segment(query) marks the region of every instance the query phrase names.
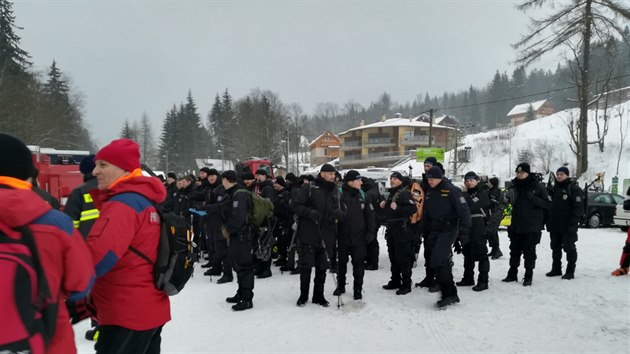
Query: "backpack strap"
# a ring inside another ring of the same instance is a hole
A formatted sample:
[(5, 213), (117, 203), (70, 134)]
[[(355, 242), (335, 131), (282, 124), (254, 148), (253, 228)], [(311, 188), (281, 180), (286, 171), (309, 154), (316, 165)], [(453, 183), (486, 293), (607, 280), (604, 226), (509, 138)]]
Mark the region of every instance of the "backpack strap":
[[(142, 197), (148, 201), (156, 210), (159, 216), (160, 220), (160, 232), (161, 232), (164, 220), (164, 215), (163, 213), (157, 204), (151, 200), (150, 200), (141, 194), (133, 192), (128, 192), (131, 193), (136, 194)], [(155, 266), (155, 263), (147, 256), (136, 248), (130, 245), (129, 244), (128, 249), (128, 250), (145, 260), (150, 264), (154, 266)]]

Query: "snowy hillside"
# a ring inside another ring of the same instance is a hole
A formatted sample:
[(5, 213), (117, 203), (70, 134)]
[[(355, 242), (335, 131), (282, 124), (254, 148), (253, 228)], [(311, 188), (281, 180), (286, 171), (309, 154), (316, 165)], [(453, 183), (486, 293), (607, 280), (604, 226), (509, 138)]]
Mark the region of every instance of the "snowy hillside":
[[(353, 301), (350, 295), (343, 295), (344, 306), (337, 310), (332, 276), (328, 275), (325, 292), (332, 307), (325, 308), (309, 303), (303, 309), (295, 306), (299, 292), (299, 275), (280, 274), (275, 266), (273, 277), (255, 282), (254, 309), (238, 313), (233, 312), (223, 299), (236, 293), (236, 282), (218, 285), (202, 275), (203, 269), (197, 268), (195, 276), (180, 295), (171, 298), (173, 320), (163, 328), (162, 353), (382, 353), (446, 353), (511, 353), (520, 352), (553, 353), (629, 353), (628, 330), (630, 326), (630, 277), (610, 277), (610, 272), (616, 268), (626, 235), (616, 228), (594, 230), (580, 229), (576, 278), (571, 281), (544, 277), (551, 265), (551, 254), (547, 232), (538, 248), (538, 260), (532, 287), (524, 287), (519, 283), (502, 283), (508, 268), (508, 257), (491, 261), (489, 290), (477, 294), (469, 287), (459, 288), (460, 303), (443, 310), (434, 308), (439, 296), (415, 287), (409, 295), (399, 296), (380, 287), (389, 280), (389, 273), (386, 247), (381, 243), (380, 270), (365, 272), (364, 301)], [(82, 338), (90, 321), (84, 321), (74, 327), (77, 334), (76, 342), (80, 353), (93, 353), (93, 343)], [(455, 255), (454, 275), (457, 282), (463, 272), (462, 255)], [(424, 268), (415, 268), (412, 281), (419, 282), (424, 275)], [(503, 252), (507, 253), (509, 243), (503, 230), (500, 234)], [(524, 274), (521, 266), (519, 277)]]
[[(565, 162), (569, 163), (569, 169), (574, 173), (576, 159), (569, 147), (570, 139), (567, 123), (579, 116), (579, 109), (572, 109), (559, 112), (549, 116), (511, 128), (500, 129), (478, 134), (470, 135), (465, 138), (465, 146), (471, 147), (471, 161), (459, 169), (460, 175), (470, 170), (488, 175), (496, 175), (502, 179), (513, 178), (515, 166), (520, 162), (518, 158), (521, 151), (528, 150), (533, 154), (532, 167), (533, 171), (543, 172), (548, 165), (553, 172)], [(622, 147), (618, 174), (620, 178), (620, 185), (623, 179), (630, 178), (630, 137), (626, 138), (624, 145), (620, 146), (620, 127), (624, 130), (626, 136), (630, 135), (630, 129), (627, 128), (630, 123), (630, 101), (622, 104), (614, 106), (608, 110), (609, 120), (604, 152), (600, 152), (597, 144), (589, 145), (589, 170), (585, 175), (584, 179), (590, 181), (594, 179), (597, 172), (606, 171), (605, 185), (610, 186), (611, 180), (617, 173), (617, 161)], [(597, 140), (597, 127), (595, 121), (595, 110), (589, 111), (588, 140), (593, 141)], [(451, 154), (447, 154), (445, 166), (450, 166), (449, 159)], [(597, 115), (601, 116), (603, 113), (601, 109)], [(599, 118), (600, 126), (604, 122)]]

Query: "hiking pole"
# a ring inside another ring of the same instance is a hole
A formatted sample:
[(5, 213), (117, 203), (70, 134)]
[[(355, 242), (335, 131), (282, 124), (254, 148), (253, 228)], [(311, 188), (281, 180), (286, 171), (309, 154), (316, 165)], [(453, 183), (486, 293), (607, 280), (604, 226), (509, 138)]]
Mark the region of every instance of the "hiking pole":
[[(326, 247), (324, 240), (322, 238), (322, 245), (324, 249), (324, 253), (325, 253), (328, 264), (331, 264), (330, 261)], [(341, 293), (339, 292), (337, 296), (338, 300), (337, 308), (340, 309), (340, 307), (345, 305), (341, 299)], [(335, 287), (336, 291), (339, 286), (338, 282), (337, 275), (336, 273), (332, 273), (334, 284), (335, 282)]]

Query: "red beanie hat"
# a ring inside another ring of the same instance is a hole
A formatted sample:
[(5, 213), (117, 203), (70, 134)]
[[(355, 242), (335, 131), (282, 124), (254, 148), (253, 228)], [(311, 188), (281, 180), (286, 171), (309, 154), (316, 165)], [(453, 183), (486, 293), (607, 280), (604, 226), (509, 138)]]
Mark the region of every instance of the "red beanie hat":
[(127, 171), (132, 171), (140, 167), (140, 156), (139, 147), (137, 143), (129, 139), (124, 138), (122, 139), (115, 140), (99, 150), (93, 160), (103, 160), (108, 162)]

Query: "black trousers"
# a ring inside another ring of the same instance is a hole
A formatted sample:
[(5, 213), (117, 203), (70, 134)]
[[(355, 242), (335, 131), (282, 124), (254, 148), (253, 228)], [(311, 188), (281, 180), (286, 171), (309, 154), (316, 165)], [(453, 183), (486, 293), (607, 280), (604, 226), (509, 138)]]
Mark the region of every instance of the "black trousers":
[(488, 243), (491, 248), (499, 247), (500, 245), (499, 237), (498, 235), (498, 231), (496, 230), (492, 231), (490, 231), (486, 233), (486, 238), (487, 236)]
[(161, 343), (161, 331), (163, 326), (143, 331), (137, 331), (118, 326), (110, 325), (100, 326), (100, 332), (98, 340), (95, 345), (96, 354), (159, 354)]
[(523, 256), (525, 269), (533, 270), (535, 267), (537, 257), (536, 252), (536, 245), (540, 242), (541, 234), (540, 232), (528, 233), (519, 233), (509, 232), (510, 244), (510, 268), (518, 268), (520, 265), (521, 254)]
[[(428, 243), (431, 247), (429, 266), (435, 273), (437, 282), (440, 286), (442, 294), (442, 299), (450, 296), (457, 295), (457, 290), (453, 281), (452, 268), (452, 247), (457, 235), (457, 229), (451, 230), (432, 230), (429, 235)], [(424, 247), (428, 247), (426, 243)]]
[(411, 287), (412, 268), (414, 260), (414, 235), (415, 231), (411, 226), (404, 227), (402, 222), (387, 226), (386, 235), (386, 240), (388, 248), (388, 253), (390, 261), (391, 281), (395, 283), (400, 283), (402, 287)]
[(464, 258), (464, 279), (469, 280), (474, 280), (474, 272), (475, 262), (479, 262), (479, 276), (478, 283), (488, 283), (488, 275), (490, 268), (490, 264), (488, 258), (488, 254), (486, 234), (471, 234), (469, 242), (463, 246), (462, 251)]
[(311, 272), (312, 268), (315, 268), (315, 272), (313, 296), (314, 299), (323, 298), (324, 287), (326, 276), (326, 271), (329, 266), (327, 251), (324, 248), (302, 243), (298, 243), (298, 251), (299, 257), (298, 266), (300, 273), (300, 289), (301, 293), (300, 297), (308, 298), (310, 283)]
[(220, 268), (223, 270), (223, 275), (228, 277), (232, 277), (232, 263), (228, 244), (228, 240), (224, 238), (220, 231), (221, 230), (213, 230), (209, 233), (208, 237), (212, 238), (213, 242), (213, 249), (212, 266)]
[(251, 250), (251, 246), (249, 236), (243, 233), (237, 233), (231, 235), (229, 242), (229, 249), (233, 267), (237, 275), (238, 289), (237, 293), (242, 300), (252, 300), (253, 296), (254, 282), (254, 275)]
[(577, 250), (575, 244), (578, 238), (577, 232), (569, 232), (557, 233), (553, 232), (549, 234), (551, 239), (550, 246), (552, 250), (552, 268), (560, 270), (562, 262), (562, 251), (566, 252), (567, 264), (567, 271), (572, 272), (575, 270), (575, 266), (577, 259)]
[(379, 259), (379, 244), (377, 236), (376, 238), (367, 244), (367, 252), (365, 260), (367, 265), (374, 266), (378, 267)]
[(345, 243), (339, 242), (338, 247), (338, 285), (344, 286), (346, 282), (347, 266), (350, 257), (352, 257), (353, 275), (354, 282), (353, 283), (353, 288), (359, 291), (362, 289), (365, 270), (365, 258), (367, 251), (367, 246), (365, 243), (356, 245), (349, 245)]

